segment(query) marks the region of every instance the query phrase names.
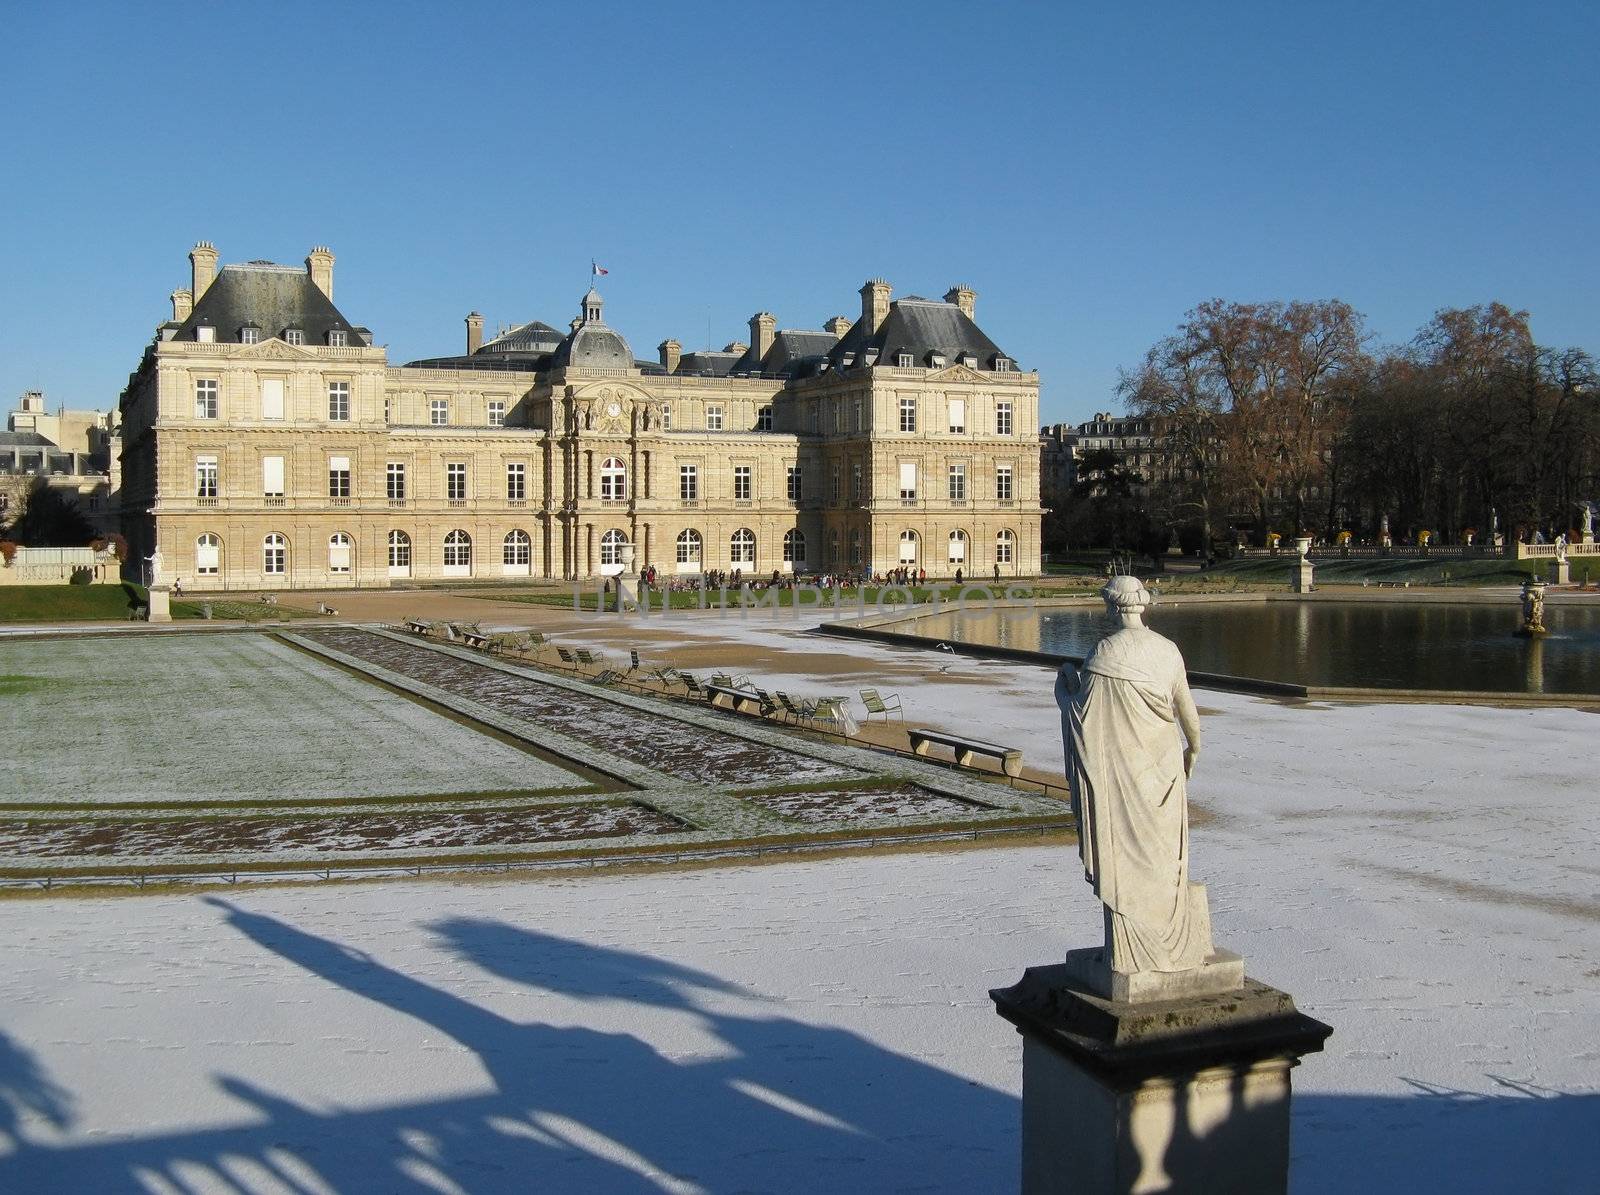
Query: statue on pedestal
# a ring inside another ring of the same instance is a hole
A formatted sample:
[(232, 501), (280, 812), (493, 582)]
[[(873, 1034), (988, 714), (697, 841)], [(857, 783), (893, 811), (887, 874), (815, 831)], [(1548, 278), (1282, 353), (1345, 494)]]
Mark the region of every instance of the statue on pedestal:
[(1529, 637), (1543, 636), (1548, 633), (1543, 621), (1545, 598), (1545, 584), (1534, 577), (1529, 577), (1523, 584), (1521, 595), (1524, 622), (1517, 634)]
[(158, 545), (153, 550), (151, 555), (145, 558), (148, 572), (147, 588), (159, 588), (163, 583), (161, 574), (163, 565), (163, 557)]
[(1597, 505), (1591, 501), (1584, 501), (1577, 504), (1583, 513), (1582, 534), (1582, 542), (1586, 544), (1594, 543), (1594, 517)]
[[(1055, 693), (1061, 713), (1067, 774), (1086, 876), (1105, 907), (1105, 945), (1099, 959), (1118, 998), (1135, 998), (1128, 976), (1194, 971), (1222, 961), (1214, 952), (1205, 888), (1188, 881), (1189, 843), (1186, 784), (1200, 750), (1200, 728), (1181, 653), (1171, 641), (1142, 625), (1142, 612), (1153, 599), (1136, 577), (1112, 577), (1100, 593), (1120, 628), (1100, 642), (1079, 670), (1065, 663), (1058, 674)], [(1238, 975), (1231, 983), (1242, 982), (1242, 963), (1229, 954)]]

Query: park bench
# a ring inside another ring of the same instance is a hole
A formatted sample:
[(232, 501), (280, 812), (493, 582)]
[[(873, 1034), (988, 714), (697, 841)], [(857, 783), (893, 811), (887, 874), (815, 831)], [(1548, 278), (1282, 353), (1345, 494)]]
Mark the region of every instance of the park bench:
[(427, 622), (413, 618), (408, 618), (404, 622), (405, 629), (419, 635), (427, 635), (429, 631), (429, 625)]
[(1023, 751), (926, 728), (908, 730), (908, 736), (913, 753), (919, 756), (926, 756), (929, 747), (935, 744), (951, 748), (954, 752), (956, 764), (969, 768), (975, 755), (987, 756), (999, 762), (1005, 775), (1012, 778), (1021, 774)]
[(462, 642), (468, 647), (478, 649), (487, 649), (490, 644), (489, 636), (479, 631), (460, 627), (457, 632)]
[(718, 683), (714, 682), (703, 686), (705, 694), (712, 705), (718, 705), (717, 699), (722, 696), (728, 699), (730, 708), (733, 712), (744, 713), (752, 712), (749, 707), (753, 705), (757, 713), (765, 714), (767, 708), (760, 695), (754, 690), (727, 683)]

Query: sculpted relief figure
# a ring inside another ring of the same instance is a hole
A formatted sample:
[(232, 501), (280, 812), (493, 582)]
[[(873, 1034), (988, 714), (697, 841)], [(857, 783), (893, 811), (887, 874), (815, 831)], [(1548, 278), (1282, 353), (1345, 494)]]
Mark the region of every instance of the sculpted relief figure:
[(1118, 575), (1100, 592), (1119, 628), (1098, 644), (1080, 670), (1069, 663), (1061, 667), (1054, 692), (1061, 712), (1067, 776), (1080, 835), (1080, 852), (1088, 881), (1104, 905), (1105, 947), (1100, 959), (1114, 973), (1181, 972), (1205, 966), (1214, 954), (1205, 887), (1188, 882), (1189, 840), (1186, 785), (1200, 750), (1200, 726), (1177, 645), (1142, 624), (1142, 612), (1153, 598), (1137, 578)]

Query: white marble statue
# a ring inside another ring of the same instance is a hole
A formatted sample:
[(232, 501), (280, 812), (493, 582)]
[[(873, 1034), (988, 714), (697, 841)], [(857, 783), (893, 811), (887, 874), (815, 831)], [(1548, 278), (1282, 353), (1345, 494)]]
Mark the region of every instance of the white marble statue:
[(1555, 540), (1555, 557), (1558, 563), (1567, 563), (1568, 559), (1567, 551), (1568, 541), (1565, 533), (1560, 533)]
[(1088, 880), (1105, 907), (1106, 957), (1113, 972), (1179, 972), (1203, 966), (1214, 952), (1205, 889), (1188, 881), (1189, 843), (1186, 786), (1200, 748), (1200, 727), (1180, 651), (1170, 640), (1142, 625), (1141, 612), (1153, 599), (1136, 577), (1112, 577), (1100, 593), (1120, 628), (1101, 641), (1079, 670), (1069, 663), (1061, 667), (1054, 692), (1061, 712), (1067, 776), (1080, 835), (1080, 851)]
[(1585, 543), (1592, 542), (1594, 534), (1594, 517), (1597, 505), (1591, 501), (1577, 503), (1583, 513), (1582, 536)]
[(158, 545), (153, 550), (151, 555), (146, 558), (148, 573), (147, 588), (155, 588), (163, 584), (162, 577), (163, 557)]

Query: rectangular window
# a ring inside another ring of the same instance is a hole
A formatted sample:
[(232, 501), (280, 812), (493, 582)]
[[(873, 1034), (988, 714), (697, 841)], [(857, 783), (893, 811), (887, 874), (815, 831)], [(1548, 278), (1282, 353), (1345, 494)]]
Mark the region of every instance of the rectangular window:
[(915, 461), (901, 461), (899, 465), (899, 479), (900, 497), (904, 500), (915, 500), (917, 496), (917, 473)]
[(750, 500), (752, 495), (752, 473), (750, 465), (734, 466), (733, 475), (733, 496), (735, 500)]
[(831, 473), (830, 502), (834, 505), (838, 505), (842, 498), (842, 468), (835, 463)]
[(854, 400), (853, 424), (854, 430), (859, 431), (865, 430), (864, 417), (864, 405), (862, 399), (858, 398)]
[(661, 430), (668, 431), (672, 429), (672, 409), (670, 404), (662, 404), (660, 409), (661, 419)]
[(1012, 403), (1008, 401), (997, 402), (996, 411), (996, 435), (1011, 436), (1013, 432)]
[(994, 372), (1010, 372), (1012, 369), (1012, 363), (1009, 359), (1002, 357), (997, 357), (994, 362)]
[(328, 344), (332, 347), (346, 347), (347, 343), (347, 333), (343, 330), (331, 330), (328, 334)]
[(706, 412), (706, 428), (710, 431), (723, 431), (723, 408), (719, 405), (707, 405)]
[(773, 431), (773, 408), (769, 405), (764, 405), (758, 409), (757, 431), (768, 432)]
[(350, 479), (350, 459), (345, 456), (331, 456), (329, 460), (329, 498), (347, 499), (351, 496)]
[(791, 465), (787, 470), (787, 495), (790, 501), (798, 502), (803, 500), (803, 476), (801, 468)]
[(966, 425), (965, 412), (965, 400), (960, 398), (953, 398), (948, 401), (949, 416), (948, 421), (948, 429), (951, 434), (964, 434)]
[(680, 500), (689, 501), (698, 500), (698, 470), (696, 465), (681, 465), (680, 470)]
[(256, 344), (260, 342), (260, 329), (252, 327), (246, 327), (241, 329), (241, 343), (248, 345)]
[(504, 401), (498, 400), (491, 400), (488, 404), (488, 426), (503, 426), (505, 422), (506, 405)]
[(218, 459), (213, 456), (196, 457), (196, 497), (214, 499), (218, 496)]
[(304, 342), (304, 337), (303, 330), (293, 328), (285, 330), (284, 337), (286, 343), (293, 346), (302, 346)]
[(445, 398), (435, 398), (430, 401), (430, 423), (435, 426), (442, 426), (449, 424), (449, 401)]
[(207, 325), (201, 325), (196, 327), (196, 340), (200, 343), (215, 343), (215, 331), (214, 327)]
[(406, 490), (406, 467), (404, 463), (396, 462), (388, 462), (386, 466), (386, 491), (388, 499), (392, 501), (404, 501), (407, 495)]
[(348, 382), (336, 381), (328, 383), (328, 418), (332, 421), (347, 421), (350, 417), (350, 387)]
[(280, 420), (284, 418), (284, 383), (282, 379), (268, 378), (260, 382), (261, 417), (265, 420)]
[(386, 395), (384, 399), (383, 411), (384, 421), (387, 424), (391, 422), (392, 412), (391, 398)]
[(860, 462), (853, 462), (851, 466), (850, 495), (851, 501), (860, 500), (863, 496), (862, 484), (863, 470)]
[(951, 501), (966, 501), (966, 466), (962, 464), (953, 464), (948, 467), (948, 496)]
[(900, 352), (897, 356), (897, 366), (900, 368), (911, 368), (913, 365), (913, 355), (908, 352)]
[(195, 381), (195, 417), (199, 419), (216, 419), (219, 413), (218, 392), (220, 383), (213, 379), (200, 379)]
[(521, 462), (509, 462), (506, 467), (506, 496), (508, 501), (521, 502), (526, 500), (526, 465)]
[(915, 397), (901, 397), (899, 404), (899, 427), (901, 432), (915, 432), (917, 428), (917, 405)]
[(465, 463), (447, 463), (447, 501), (465, 501), (467, 494), (467, 480)]
[(285, 492), (285, 480), (284, 458), (280, 456), (267, 456), (262, 458), (263, 494), (267, 497), (283, 497)]
[(1013, 497), (1013, 478), (1012, 467), (1009, 463), (996, 466), (996, 499), (1003, 501), (1010, 501)]

